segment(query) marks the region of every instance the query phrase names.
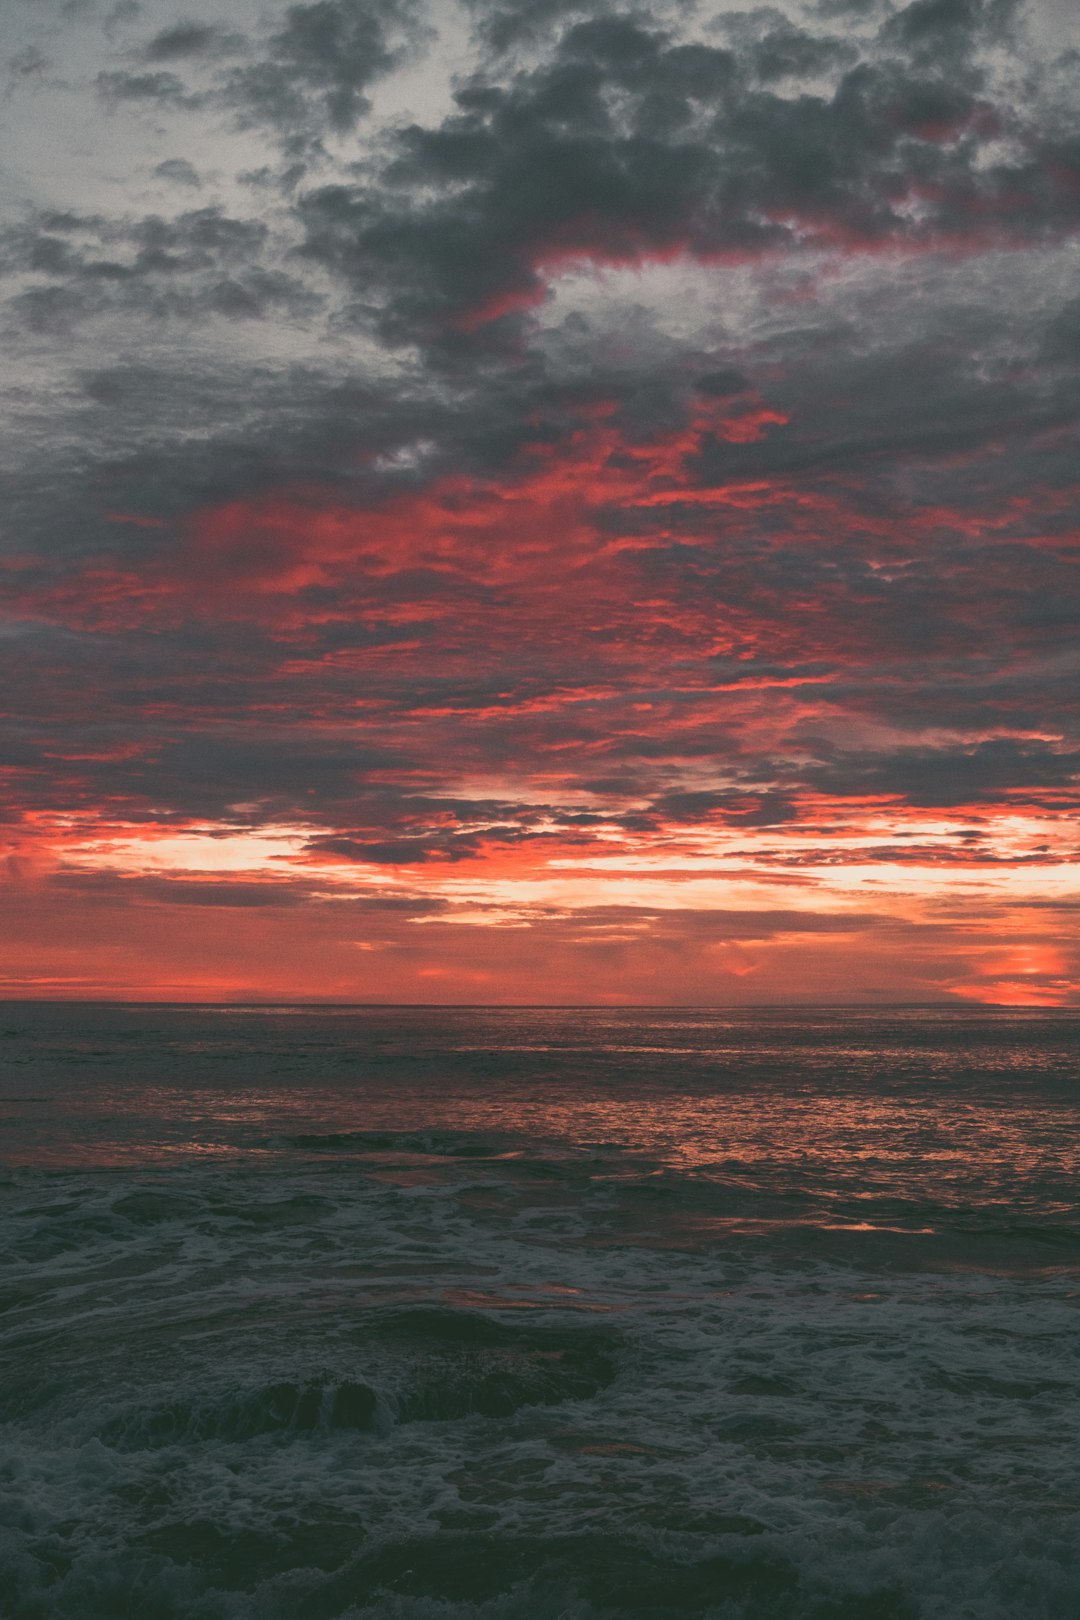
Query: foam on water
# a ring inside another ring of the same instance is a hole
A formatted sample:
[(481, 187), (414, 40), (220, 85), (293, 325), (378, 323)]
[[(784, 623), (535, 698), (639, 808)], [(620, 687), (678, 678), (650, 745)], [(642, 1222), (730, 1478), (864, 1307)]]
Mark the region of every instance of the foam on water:
[(0, 1611), (16, 1620), (292, 1620), (711, 1616), (718, 1620), (1055, 1620), (1080, 1613), (1080, 1247), (1075, 1022), (1059, 1018), (422, 1013), (10, 1008), (4, 1082), (5, 1143), (0, 1492)]

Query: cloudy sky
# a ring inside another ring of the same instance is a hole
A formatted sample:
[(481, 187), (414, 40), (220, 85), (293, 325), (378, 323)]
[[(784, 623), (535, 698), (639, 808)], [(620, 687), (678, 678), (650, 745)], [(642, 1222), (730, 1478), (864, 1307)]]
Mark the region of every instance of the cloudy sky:
[(1080, 14), (1069, 0), (798, 0), (746, 9), (730, 0), (621, 5), (585, 0), (191, 0), (4, 0), (0, 266), (4, 357), (0, 582), (0, 994), (55, 996), (537, 1002), (975, 1002), (1065, 1006), (1080, 1001), (1077, 415), (1080, 411)]

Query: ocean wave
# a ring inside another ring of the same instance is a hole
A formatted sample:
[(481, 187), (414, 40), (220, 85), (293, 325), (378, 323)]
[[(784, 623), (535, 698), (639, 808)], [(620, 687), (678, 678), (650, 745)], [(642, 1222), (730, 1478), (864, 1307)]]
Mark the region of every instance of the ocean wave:
[[(8, 1620), (878, 1620), (1074, 1620), (1080, 1609), (1077, 1142), (1074, 1050), (1055, 1026), (941, 1028), (901, 1018), (771, 1022), (687, 1018), (675, 1051), (650, 1015), (513, 1015), (454, 1015), (289, 1015), (290, 1032), (257, 1014), (65, 1013), (82, 1046), (71, 1059), (53, 1014), (41, 1014), (33, 1083), (3, 1105), (21, 1118), (1, 1187), (8, 1243), (0, 1271), (0, 1614)], [(445, 1062), (450, 1045), (523, 1047)]]
[[(218, 1443), (234, 1444), (268, 1434), (284, 1439), (343, 1431), (384, 1431), (391, 1425), (454, 1420), (475, 1416), (503, 1419), (528, 1406), (548, 1406), (595, 1396), (616, 1378), (619, 1336), (607, 1328), (562, 1329), (504, 1323), (477, 1312), (424, 1308), (377, 1314), (355, 1333), (359, 1360), (373, 1370), (373, 1378), (316, 1376), (303, 1381), (281, 1379), (259, 1386), (210, 1394), (191, 1393), (152, 1407), (117, 1412), (96, 1429), (97, 1438), (113, 1449), (125, 1451)], [(47, 1401), (50, 1391), (40, 1388), (24, 1393), (17, 1413), (23, 1414)]]
[(453, 1158), (494, 1157), (506, 1151), (511, 1138), (496, 1139), (480, 1133), (449, 1132), (433, 1129), (404, 1131), (384, 1130), (357, 1130), (295, 1134), (271, 1139), (269, 1144), (312, 1154), (370, 1154), (375, 1153), (420, 1154)]
[(99, 1431), (101, 1442), (117, 1450), (138, 1450), (213, 1442), (233, 1443), (268, 1434), (291, 1435), (340, 1430), (364, 1431), (375, 1428), (378, 1411), (378, 1396), (368, 1385), (347, 1380), (335, 1385), (318, 1381), (301, 1384), (284, 1381), (203, 1403), (196, 1399), (178, 1399), (152, 1410), (121, 1414), (106, 1422)]

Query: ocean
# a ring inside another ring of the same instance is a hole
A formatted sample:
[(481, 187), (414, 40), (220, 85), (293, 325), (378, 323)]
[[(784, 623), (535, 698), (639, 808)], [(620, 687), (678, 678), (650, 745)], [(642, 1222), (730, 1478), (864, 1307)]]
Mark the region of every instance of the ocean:
[(0, 1356), (0, 1614), (11, 1620), (684, 1620), (1075, 1620), (1080, 1610), (1080, 1018), (1074, 1013), (933, 1009), (782, 1011), (15, 1005), (0, 1006)]

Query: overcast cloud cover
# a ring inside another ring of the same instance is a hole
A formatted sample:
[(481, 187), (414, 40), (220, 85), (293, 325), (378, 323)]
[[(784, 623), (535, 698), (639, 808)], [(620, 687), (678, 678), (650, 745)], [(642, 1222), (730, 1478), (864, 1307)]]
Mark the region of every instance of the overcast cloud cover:
[(4, 413), (0, 598), (1, 990), (8, 995), (288, 996), (413, 1001), (978, 1001), (1057, 1005), (1079, 1001), (1077, 419), (1080, 408), (1080, 18), (1069, 0), (786, 0), (783, 6), (574, 4), (571, 0), (323, 0), (296, 5), (135, 0), (5, 0), (0, 256)]

